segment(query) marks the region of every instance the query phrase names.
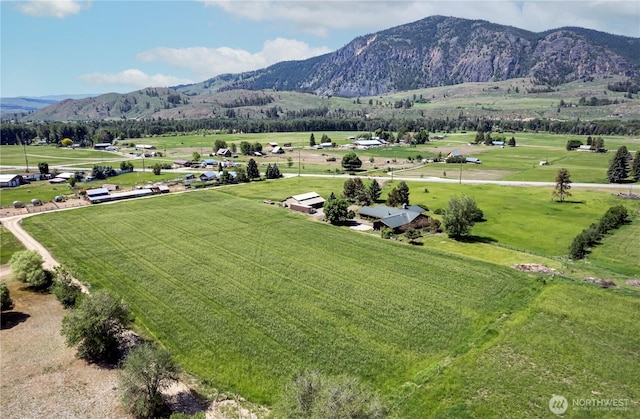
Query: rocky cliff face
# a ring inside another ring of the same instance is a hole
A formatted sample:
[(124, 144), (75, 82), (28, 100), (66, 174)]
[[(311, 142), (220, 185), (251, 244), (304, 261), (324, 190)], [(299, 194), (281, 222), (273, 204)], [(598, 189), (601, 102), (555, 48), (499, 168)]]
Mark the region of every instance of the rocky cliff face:
[[(498, 25), (483, 21), (436, 16), (357, 38), (333, 53), (303, 61), (280, 63), (266, 69), (237, 75), (226, 75), (223, 89), (246, 88), (308, 91), (323, 95), (334, 95), (350, 97), (374, 95), (398, 91), (468, 82), (480, 82), (497, 81), (521, 77), (533, 77), (543, 83), (556, 84), (577, 80), (583, 77), (616, 74), (634, 75), (640, 73), (640, 39), (623, 37), (577, 28), (566, 28), (540, 33), (535, 33), (511, 27)], [(184, 87), (192, 93), (202, 92), (204, 86), (221, 86), (219, 77), (197, 85)]]

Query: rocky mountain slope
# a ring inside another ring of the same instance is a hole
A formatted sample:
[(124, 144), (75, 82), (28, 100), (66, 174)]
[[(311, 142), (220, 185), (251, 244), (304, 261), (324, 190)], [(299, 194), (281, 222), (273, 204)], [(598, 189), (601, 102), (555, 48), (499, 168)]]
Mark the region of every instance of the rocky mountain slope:
[(342, 48), (332, 53), (302, 61), (278, 63), (265, 69), (240, 74), (219, 76), (197, 84), (177, 87), (183, 93), (196, 94), (223, 89), (269, 89), (311, 92), (321, 95), (334, 95), (347, 97), (368, 96), (400, 91), (471, 82), (491, 82), (523, 77), (532, 77), (543, 83), (556, 85), (591, 76), (615, 75), (631, 75), (640, 73), (640, 39), (618, 36), (581, 28), (565, 28), (536, 33), (479, 20), (470, 20), (450, 17), (434, 16), (415, 22), (357, 38)]

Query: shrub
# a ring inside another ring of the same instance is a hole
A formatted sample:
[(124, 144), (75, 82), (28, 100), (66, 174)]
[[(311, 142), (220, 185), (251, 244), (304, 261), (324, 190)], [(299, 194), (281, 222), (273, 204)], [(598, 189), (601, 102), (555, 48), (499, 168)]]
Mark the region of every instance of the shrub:
[(36, 251), (32, 250), (26, 250), (14, 253), (9, 261), (9, 264), (17, 279), (32, 286), (37, 288), (49, 286), (51, 282), (51, 275), (49, 274), (42, 268), (43, 260), (42, 256)]
[(6, 284), (4, 283), (0, 283), (0, 309), (1, 311), (10, 310), (13, 308), (13, 302), (10, 296), (10, 292)]

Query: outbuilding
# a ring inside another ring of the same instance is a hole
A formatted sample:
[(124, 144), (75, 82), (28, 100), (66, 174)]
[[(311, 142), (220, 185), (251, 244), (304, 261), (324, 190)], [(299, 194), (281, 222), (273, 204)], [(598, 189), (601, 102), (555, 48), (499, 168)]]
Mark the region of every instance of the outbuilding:
[[(324, 205), (325, 199), (321, 197), (318, 193), (314, 192), (309, 192), (307, 193), (301, 194), (289, 197), (283, 201), (284, 206), (292, 209), (305, 207), (317, 209), (318, 208), (322, 208)], [(309, 212), (305, 210), (304, 212)]]
[(0, 174), (0, 187), (14, 187), (19, 186), (25, 183), (25, 181), (21, 175), (13, 174)]

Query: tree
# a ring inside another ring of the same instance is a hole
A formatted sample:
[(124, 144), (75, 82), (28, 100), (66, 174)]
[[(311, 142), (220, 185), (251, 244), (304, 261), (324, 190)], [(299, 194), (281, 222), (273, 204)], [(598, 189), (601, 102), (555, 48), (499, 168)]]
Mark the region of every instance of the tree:
[(253, 159), (249, 159), (248, 163), (247, 164), (247, 176), (250, 180), (251, 179), (259, 178), (260, 176), (259, 170), (256, 161)]
[(484, 144), (487, 145), (492, 145), (492, 142), (493, 140), (490, 132), (486, 132), (485, 135), (484, 140)]
[(49, 174), (49, 166), (47, 162), (39, 162), (38, 165), (39, 172), (43, 175), (45, 175)]
[(0, 311), (10, 310), (14, 307), (13, 302), (10, 296), (10, 292), (6, 284), (4, 283), (0, 283)]
[(227, 148), (227, 144), (226, 141), (220, 139), (216, 139), (214, 143), (213, 151), (216, 152), (220, 149), (222, 149)]
[(245, 183), (250, 181), (250, 180), (247, 176), (246, 171), (244, 167), (237, 167), (235, 171), (236, 171), (236, 179), (238, 182), (242, 182)]
[(354, 178), (350, 178), (345, 181), (343, 186), (344, 192), (344, 196), (348, 201), (362, 205), (368, 205), (370, 202), (368, 198), (367, 190), (362, 181), (358, 176)]
[(294, 164), (293, 159), (293, 158), (289, 156), (288, 158), (287, 156), (287, 167), (289, 168), (293, 167)]
[(154, 175), (160, 175), (162, 170), (162, 166), (160, 163), (156, 163), (152, 168), (152, 171)]
[(265, 177), (268, 179), (277, 179), (281, 177), (283, 177), (282, 176), (278, 167), (275, 163), (273, 165), (269, 164), (267, 167)]
[(569, 191), (571, 188), (570, 183), (571, 185), (570, 175), (569, 171), (565, 168), (560, 168), (557, 173), (555, 179), (555, 188), (553, 194), (554, 197), (558, 197), (560, 202), (563, 202), (564, 198), (572, 195)]
[(355, 152), (348, 152), (343, 156), (342, 163), (342, 167), (350, 171), (359, 169), (362, 165), (361, 161), (358, 157)]
[(65, 147), (69, 147), (73, 144), (73, 140), (72, 140), (68, 138), (64, 138), (64, 139), (60, 141), (60, 144)]
[(54, 268), (53, 279), (53, 284), (51, 291), (65, 308), (71, 308), (76, 307), (83, 295), (83, 293), (79, 285), (74, 283), (72, 275), (67, 269), (62, 266), (58, 266)]
[(478, 144), (484, 141), (484, 131), (480, 130), (478, 130), (476, 134), (475, 141), (476, 144)]
[(338, 419), (361, 418), (376, 419), (385, 417), (385, 411), (383, 405), (378, 396), (370, 387), (363, 384), (356, 378), (348, 377), (327, 377), (316, 371), (307, 371), (298, 373), (294, 380), (285, 387), (284, 394), (280, 403), (276, 408), (277, 417), (289, 418), (320, 419)]
[(640, 180), (640, 150), (637, 150), (635, 154), (632, 165), (631, 170), (631, 174), (630, 174), (634, 180), (636, 182)]
[(310, 147), (314, 147), (316, 144), (314, 133), (311, 133), (309, 143)]
[(392, 189), (388, 196), (387, 205), (395, 207), (398, 206), (409, 205), (409, 188), (405, 181), (401, 181), (396, 187)]
[(192, 160), (197, 162), (198, 161), (201, 159), (201, 156), (199, 152), (195, 151), (192, 154)]
[(123, 402), (130, 412), (136, 417), (144, 417), (148, 418), (161, 416), (164, 405), (162, 391), (178, 380), (179, 369), (173, 360), (169, 352), (150, 343), (143, 343), (130, 351), (122, 363), (122, 368), (119, 374), (119, 384)]
[(337, 198), (326, 202), (325, 201), (324, 210), (325, 219), (334, 225), (340, 224), (350, 219), (353, 219), (355, 215), (353, 211), (349, 211), (348, 208), (349, 204), (347, 200), (343, 198)]
[(367, 194), (370, 202), (376, 202), (380, 197), (382, 190), (377, 180), (376, 179), (372, 179), (370, 184), (367, 189)]
[(444, 229), (447, 234), (453, 239), (458, 240), (470, 234), (470, 230), (477, 220), (479, 212), (480, 211), (474, 199), (466, 195), (459, 196), (453, 196), (449, 201), (443, 217)]
[(92, 295), (82, 299), (79, 305), (63, 318), (61, 334), (66, 337), (66, 342), (69, 347), (78, 345), (77, 357), (93, 361), (106, 361), (111, 362), (117, 359), (119, 346), (118, 337), (125, 329), (132, 320), (128, 306), (115, 295), (107, 290), (99, 290)]
[(615, 156), (611, 160), (609, 168), (607, 172), (607, 178), (610, 183), (623, 183), (629, 174), (628, 165), (630, 154), (625, 146), (621, 146), (617, 151)]
[(20, 281), (28, 284), (34, 287), (42, 287), (48, 285), (50, 281), (50, 277), (43, 268), (42, 265), (44, 261), (41, 255), (36, 250), (27, 250), (14, 253), (9, 260), (9, 264), (16, 278)]
[(508, 146), (513, 147), (517, 146), (516, 145), (516, 142), (515, 137), (512, 136), (509, 140), (508, 142)]

